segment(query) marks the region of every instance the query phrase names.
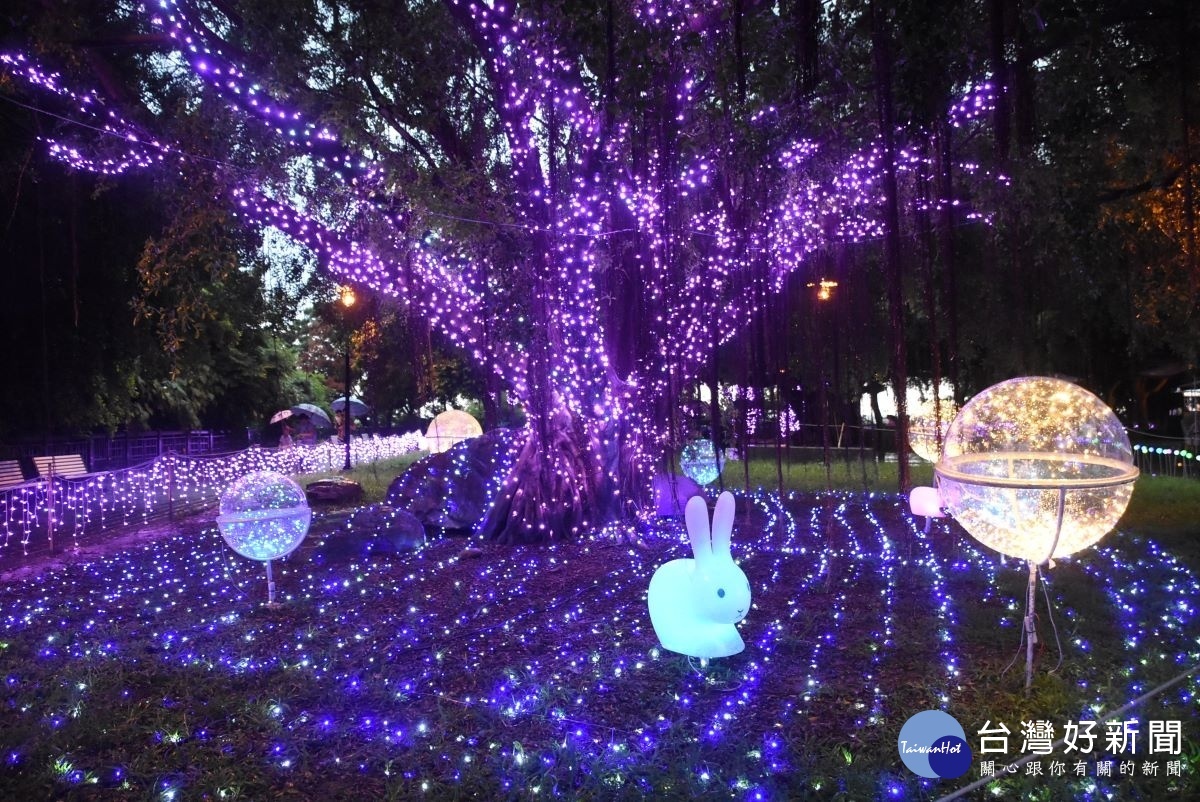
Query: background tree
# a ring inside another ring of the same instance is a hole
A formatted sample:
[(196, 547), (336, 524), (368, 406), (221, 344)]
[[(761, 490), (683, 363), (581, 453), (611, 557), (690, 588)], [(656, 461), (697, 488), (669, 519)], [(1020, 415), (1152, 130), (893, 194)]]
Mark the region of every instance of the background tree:
[[(1197, 90), (1189, 43), (1197, 31), (1193, 5), (1181, 2), (1130, 3), (1118, 0), (1099, 4), (994, 4), (991, 9), (992, 60), (1006, 74), (1010, 90), (996, 143), (1007, 142), (1003, 169), (1011, 178), (1009, 189), (995, 200), (996, 224), (982, 243), (982, 269), (962, 274), (960, 304), (981, 314), (960, 340), (966, 385), (979, 387), (997, 378), (1025, 373), (1061, 373), (1078, 379), (1137, 421), (1141, 416), (1130, 402), (1141, 374), (1170, 366), (1179, 375), (1195, 362), (1195, 324), (1186, 312), (1158, 318), (1153, 309), (1195, 309), (1189, 298), (1189, 260), (1193, 122), (1189, 99)], [(1172, 211), (1153, 224), (1156, 207)]]
[(172, 217), (163, 214), (165, 204), (152, 186), (98, 181), (85, 174), (66, 175), (35, 159), (5, 161), (17, 170), (3, 182), (9, 214), (3, 234), (3, 289), (9, 301), (2, 323), (7, 342), (21, 345), (0, 351), (0, 368), (17, 390), (0, 397), (0, 437), (26, 438), (47, 433), (69, 434), (129, 427), (240, 429), (258, 423), (263, 411), (293, 399), (289, 384), (296, 382), (296, 353), (271, 326), (262, 284), (268, 266), (256, 256), (243, 228), (214, 206), (196, 208)]

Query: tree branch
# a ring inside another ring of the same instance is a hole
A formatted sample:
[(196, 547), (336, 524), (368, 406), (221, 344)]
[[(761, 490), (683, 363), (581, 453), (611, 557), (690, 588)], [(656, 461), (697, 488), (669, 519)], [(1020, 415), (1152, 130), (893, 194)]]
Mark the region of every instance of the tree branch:
[(1125, 186), (1109, 187), (1097, 196), (1098, 202), (1103, 204), (1115, 202), (1139, 195), (1147, 192), (1166, 189), (1170, 187), (1192, 166), (1194, 162), (1184, 162), (1167, 172), (1139, 183)]
[(109, 49), (130, 48), (156, 48), (163, 47), (174, 50), (179, 44), (163, 33), (150, 33), (140, 34), (132, 33), (123, 35), (94, 38), (79, 38), (68, 43), (72, 46), (79, 48), (105, 48)]
[(406, 126), (396, 118), (391, 109), (391, 105), (384, 96), (382, 90), (375, 84), (364, 65), (359, 76), (373, 101), (377, 112), (426, 163), (430, 170), (437, 172), (437, 163), (433, 157), (420, 141), (408, 131)]

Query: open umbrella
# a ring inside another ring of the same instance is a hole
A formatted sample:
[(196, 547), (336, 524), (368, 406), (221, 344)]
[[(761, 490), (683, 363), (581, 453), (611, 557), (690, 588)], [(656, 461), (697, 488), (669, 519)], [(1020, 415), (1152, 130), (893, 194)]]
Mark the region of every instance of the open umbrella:
[[(369, 407), (357, 397), (351, 396), (349, 398), (350, 414), (352, 418), (362, 417), (369, 411)], [(346, 397), (340, 397), (332, 401), (331, 406), (334, 411), (338, 412), (342, 411), (346, 404)]]
[(328, 415), (321, 408), (309, 403), (301, 403), (292, 407), (290, 411), (295, 414), (304, 414), (308, 415), (313, 424), (318, 427), (328, 429), (333, 429), (333, 424)]
[(290, 409), (285, 409), (274, 413), (270, 419), (270, 423), (273, 424), (277, 423), (290, 417), (295, 413)]

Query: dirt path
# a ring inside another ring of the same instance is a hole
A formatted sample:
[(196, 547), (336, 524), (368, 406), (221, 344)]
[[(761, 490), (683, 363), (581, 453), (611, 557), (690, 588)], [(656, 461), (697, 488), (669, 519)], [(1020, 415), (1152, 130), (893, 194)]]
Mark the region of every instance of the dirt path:
[[(54, 554), (43, 546), (27, 554), (17, 553), (6, 554), (0, 557), (0, 583), (35, 578), (49, 571), (55, 571), (71, 565), (86, 562), (173, 535), (200, 531), (214, 522), (217, 508), (215, 504), (172, 519), (164, 519), (88, 535), (86, 540), (77, 544), (69, 538), (64, 539), (67, 544)], [(15, 552), (20, 548), (20, 543), (10, 543), (9, 547)]]

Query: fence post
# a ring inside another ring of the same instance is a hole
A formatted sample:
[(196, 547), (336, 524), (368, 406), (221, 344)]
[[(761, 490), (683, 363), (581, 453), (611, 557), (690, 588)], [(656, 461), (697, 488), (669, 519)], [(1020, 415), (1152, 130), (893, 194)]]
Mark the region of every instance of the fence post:
[(53, 554), (57, 553), (55, 548), (54, 537), (54, 461), (51, 456), (47, 473), (46, 481), (47, 513), (47, 533), (50, 553)]

